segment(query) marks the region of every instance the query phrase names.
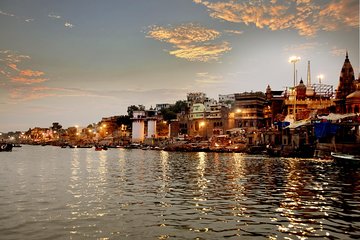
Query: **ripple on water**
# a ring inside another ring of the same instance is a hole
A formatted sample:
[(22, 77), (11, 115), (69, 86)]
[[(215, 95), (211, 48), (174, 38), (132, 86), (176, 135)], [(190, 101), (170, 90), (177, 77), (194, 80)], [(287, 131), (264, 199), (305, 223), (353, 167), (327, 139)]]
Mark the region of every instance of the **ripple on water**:
[(327, 161), (269, 158), (241, 154), (217, 153), (173, 153), (161, 151), (153, 151), (114, 149), (108, 151), (96, 152), (92, 149), (65, 149), (50, 147), (25, 146), (20, 150), (2, 156), (0, 172), (0, 233), (6, 239), (65, 239), (69, 238), (78, 239), (90, 238), (97, 239), (141, 239), (145, 237), (152, 239), (165, 239), (169, 238), (190, 239), (251, 238), (290, 239), (301, 238), (317, 239), (322, 238), (339, 239), (360, 238), (360, 176), (359, 169), (336, 165), (331, 161)]

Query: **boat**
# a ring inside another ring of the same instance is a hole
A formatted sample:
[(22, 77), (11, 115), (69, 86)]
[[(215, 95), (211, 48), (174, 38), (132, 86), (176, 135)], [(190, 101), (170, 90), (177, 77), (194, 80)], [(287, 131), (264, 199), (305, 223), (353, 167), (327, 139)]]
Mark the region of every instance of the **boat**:
[(13, 144), (9, 143), (0, 143), (0, 152), (11, 152), (13, 147)]
[(356, 161), (360, 161), (360, 155), (354, 155), (342, 153), (336, 152), (331, 152), (331, 156), (336, 160), (346, 161), (347, 160)]

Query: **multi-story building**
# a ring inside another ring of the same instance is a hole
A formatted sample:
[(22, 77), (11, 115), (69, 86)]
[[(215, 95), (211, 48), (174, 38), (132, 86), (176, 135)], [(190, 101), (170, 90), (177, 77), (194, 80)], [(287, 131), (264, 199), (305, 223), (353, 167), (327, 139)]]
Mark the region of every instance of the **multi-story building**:
[(264, 108), (266, 99), (265, 98), (265, 94), (262, 92), (246, 92), (242, 93), (236, 93), (235, 96), (234, 110), (235, 116), (235, 127), (247, 129), (259, 128), (264, 127)]
[(163, 103), (161, 104), (156, 104), (155, 111), (159, 113), (161, 110), (170, 108), (172, 105), (172, 104), (167, 103)]
[(235, 101), (235, 94), (229, 94), (223, 95), (219, 94), (219, 103), (220, 103), (230, 108), (231, 108)]

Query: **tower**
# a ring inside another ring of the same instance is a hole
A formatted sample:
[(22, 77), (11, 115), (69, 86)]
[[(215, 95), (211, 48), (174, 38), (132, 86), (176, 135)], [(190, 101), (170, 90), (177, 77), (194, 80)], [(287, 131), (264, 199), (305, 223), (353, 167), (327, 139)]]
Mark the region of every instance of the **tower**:
[(134, 111), (133, 113), (134, 117), (132, 119), (132, 142), (142, 143), (144, 141), (145, 119), (145, 112), (143, 111)]
[(307, 98), (308, 97), (310, 97), (314, 96), (315, 92), (313, 87), (311, 85), (311, 78), (310, 65), (310, 61), (308, 61), (307, 77), (306, 93)]
[(346, 96), (355, 91), (356, 89), (355, 81), (354, 72), (353, 68), (348, 57), (348, 53), (346, 50), (346, 57), (345, 61), (341, 70), (340, 76), (339, 83), (336, 93), (336, 99), (340, 100), (341, 99), (346, 99)]
[(346, 50), (346, 57), (343, 66), (341, 70), (338, 87), (336, 91), (336, 100), (335, 98), (336, 106), (336, 111), (339, 113), (346, 113), (346, 97), (350, 94), (356, 91), (356, 87), (355, 80), (354, 71), (351, 64), (348, 56), (348, 52)]
[(307, 86), (310, 86), (311, 85), (311, 81), (310, 66), (310, 61), (308, 61), (307, 77)]

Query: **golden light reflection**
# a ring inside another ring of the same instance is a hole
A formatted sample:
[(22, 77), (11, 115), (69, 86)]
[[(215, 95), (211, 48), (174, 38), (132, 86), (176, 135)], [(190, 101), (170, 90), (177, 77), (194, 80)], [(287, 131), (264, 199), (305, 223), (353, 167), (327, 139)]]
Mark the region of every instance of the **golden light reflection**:
[(105, 151), (99, 151), (99, 168), (98, 166), (99, 178), (101, 182), (104, 182), (106, 180), (107, 168), (106, 169), (107, 163), (107, 152)]
[(164, 181), (166, 179), (169, 166), (168, 160), (169, 158), (169, 153), (165, 151), (161, 151), (160, 154), (162, 168), (163, 176)]
[[(288, 161), (289, 162), (286, 188), (285, 199), (280, 203), (280, 207), (276, 209), (276, 212), (280, 212), (282, 216), (286, 217), (290, 223), (286, 224), (278, 225), (278, 231), (287, 233), (292, 232), (303, 236), (304, 240), (309, 235), (315, 232), (322, 232), (326, 234), (330, 234), (324, 229), (323, 221), (312, 218), (308, 218), (308, 221), (304, 223), (303, 219), (310, 216), (315, 212), (325, 217), (329, 215), (328, 211), (332, 209), (327, 205), (324, 188), (329, 184), (325, 181), (323, 181), (322, 173), (315, 173), (311, 175), (311, 179), (305, 178), (304, 175), (308, 176), (308, 173), (304, 173), (302, 170), (301, 160), (293, 159)], [(322, 179), (317, 181), (316, 179)]]

